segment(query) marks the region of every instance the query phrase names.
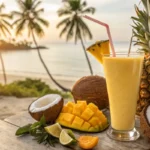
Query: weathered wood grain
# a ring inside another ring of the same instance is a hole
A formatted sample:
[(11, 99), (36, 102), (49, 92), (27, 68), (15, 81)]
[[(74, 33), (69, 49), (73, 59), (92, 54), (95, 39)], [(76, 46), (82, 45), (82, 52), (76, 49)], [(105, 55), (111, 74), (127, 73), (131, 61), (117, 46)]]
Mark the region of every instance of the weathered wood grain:
[[(110, 139), (107, 135), (105, 130), (104, 132), (98, 133), (94, 133), (90, 135), (94, 135), (99, 136), (99, 140), (100, 138), (98, 145), (96, 146), (94, 150), (150, 150), (150, 145), (149, 141), (145, 139), (141, 134), (141, 136), (137, 141), (133, 142), (121, 142)], [(45, 146), (37, 144), (36, 141), (33, 141), (31, 136), (27, 136), (19, 138), (16, 138), (15, 135), (15, 131), (17, 128), (12, 125), (8, 125), (11, 129), (12, 127), (12, 131), (7, 131), (9, 136), (10, 132), (11, 132), (11, 139), (15, 141), (11, 142), (11, 146), (9, 143), (9, 149), (12, 145), (14, 146), (19, 143), (22, 147), (23, 145), (26, 147), (23, 150), (31, 150), (29, 149), (34, 150), (34, 148), (37, 150), (44, 148), (41, 150), (47, 150)], [(17, 126), (22, 126), (26, 124), (35, 122), (28, 113), (29, 112), (25, 112), (5, 119), (6, 122), (13, 124)], [(67, 150), (67, 148), (62, 146), (59, 144), (57, 144), (56, 148), (49, 147), (51, 148), (48, 149), (57, 150)], [(90, 134), (88, 133), (83, 133), (75, 131), (74, 132), (77, 139), (80, 135), (81, 135)], [(73, 149), (75, 150), (80, 150), (80, 148), (78, 146)], [(21, 150), (18, 148), (14, 149), (11, 150)], [(108, 115), (110, 114), (108, 112), (104, 112)], [(10, 140), (9, 139), (7, 136), (6, 141)], [(3, 127), (0, 127), (0, 133), (2, 128)], [(25, 143), (29, 143), (27, 144), (23, 144)], [(7, 130), (6, 127), (5, 130)], [(6, 150), (8, 150), (7, 148)], [(40, 147), (42, 148), (39, 148)]]
[(3, 121), (0, 121), (0, 150), (54, 150), (58, 149), (63, 150), (68, 150), (67, 148), (62, 146), (59, 144), (57, 144), (55, 148), (53, 147), (48, 147), (42, 144), (38, 144), (35, 140), (32, 139), (34, 138), (28, 135), (20, 137), (16, 137), (15, 134), (15, 133), (17, 129), (17, 127)]

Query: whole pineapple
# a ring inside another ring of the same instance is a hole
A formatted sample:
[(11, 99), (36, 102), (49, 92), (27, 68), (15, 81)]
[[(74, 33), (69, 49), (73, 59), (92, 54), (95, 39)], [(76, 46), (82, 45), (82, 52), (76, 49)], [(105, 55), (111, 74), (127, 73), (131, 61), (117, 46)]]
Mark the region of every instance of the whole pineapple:
[(139, 115), (140, 113), (147, 104), (150, 103), (150, 0), (141, 0), (141, 4), (144, 6), (143, 9), (139, 9), (135, 4), (135, 9), (137, 16), (138, 17), (132, 17), (132, 18), (134, 25), (132, 26), (133, 28), (133, 36), (137, 38), (135, 45), (137, 45), (141, 47), (139, 50), (145, 52), (145, 55), (143, 67), (143, 72), (141, 78), (140, 88), (139, 99), (137, 105), (137, 114)]

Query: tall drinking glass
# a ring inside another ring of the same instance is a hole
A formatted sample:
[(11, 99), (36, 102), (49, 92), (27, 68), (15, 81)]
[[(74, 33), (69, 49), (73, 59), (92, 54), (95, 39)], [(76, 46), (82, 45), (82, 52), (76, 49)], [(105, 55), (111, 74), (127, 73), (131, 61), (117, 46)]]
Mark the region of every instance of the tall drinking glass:
[(140, 80), (143, 62), (143, 54), (139, 53), (132, 53), (128, 55), (124, 53), (118, 53), (117, 52), (116, 57), (108, 56), (104, 56), (103, 59), (104, 72), (105, 74), (108, 92), (109, 98), (110, 107), (111, 123), (111, 128), (108, 129), (107, 133), (109, 137), (116, 140), (125, 141), (132, 141), (138, 139), (140, 135), (138, 131), (134, 128), (135, 122), (135, 118), (136, 108), (139, 90)]

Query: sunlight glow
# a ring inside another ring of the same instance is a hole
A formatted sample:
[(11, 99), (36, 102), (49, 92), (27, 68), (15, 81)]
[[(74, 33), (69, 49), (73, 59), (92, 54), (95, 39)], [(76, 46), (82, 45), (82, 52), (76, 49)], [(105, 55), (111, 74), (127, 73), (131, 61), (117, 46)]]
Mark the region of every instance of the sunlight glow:
[[(96, 8), (96, 12), (93, 16), (90, 14), (91, 16), (95, 18), (103, 21), (109, 24), (111, 30), (113, 35), (113, 39), (116, 41), (124, 41), (129, 40), (126, 38), (131, 36), (131, 25), (132, 23), (131, 18), (135, 13), (134, 8), (134, 4), (136, 4), (137, 0), (128, 1), (120, 0), (86, 0), (88, 5)], [(59, 36), (60, 30), (56, 29), (56, 25), (62, 20), (61, 16), (60, 19), (57, 14), (57, 10), (62, 6), (62, 1), (60, 0), (54, 0), (56, 1), (48, 0), (42, 0), (41, 6), (38, 8), (44, 8), (44, 12), (41, 16), (50, 22), (50, 27), (47, 29), (45, 29), (45, 37), (44, 37), (40, 40), (45, 43), (46, 42), (64, 42), (64, 38), (59, 39)], [(106, 40), (107, 36), (104, 29), (94, 25), (88, 21), (86, 21), (93, 34), (93, 39), (97, 39), (97, 38), (101, 39), (105, 38)], [(4, 3), (6, 7), (7, 8), (3, 11), (6, 12), (10, 12), (14, 10), (19, 10), (19, 9), (17, 5), (16, 0), (0, 0), (0, 3)], [(126, 34), (121, 34), (125, 31)], [(124, 3), (124, 5), (120, 4)], [(27, 33), (24, 34), (27, 35)]]

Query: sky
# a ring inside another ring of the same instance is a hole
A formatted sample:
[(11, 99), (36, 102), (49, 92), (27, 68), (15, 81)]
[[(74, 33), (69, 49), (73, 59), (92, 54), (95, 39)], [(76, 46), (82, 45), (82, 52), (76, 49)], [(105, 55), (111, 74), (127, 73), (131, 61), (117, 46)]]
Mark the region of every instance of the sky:
[[(131, 16), (135, 16), (134, 5), (134, 4), (138, 4), (140, 0), (86, 0), (88, 5), (96, 8), (96, 11), (94, 15), (88, 15), (94, 18), (104, 22), (108, 24), (110, 28), (112, 37), (114, 42), (130, 41), (132, 29), (131, 27), (132, 23)], [(42, 4), (41, 5), (45, 10), (43, 14), (43, 17), (48, 20), (50, 24), (49, 28), (45, 29), (45, 34), (44, 38), (38, 40), (42, 43), (52, 43), (65, 42), (65, 37), (59, 38), (60, 29), (56, 29), (56, 25), (63, 19), (57, 16), (57, 11), (61, 6), (62, 8), (62, 0), (42, 0)], [(84, 20), (88, 25), (91, 30), (93, 37), (92, 41), (103, 40), (108, 39), (107, 33), (105, 28), (88, 20), (84, 19)], [(0, 0), (0, 3), (4, 2), (4, 3), (6, 7), (5, 11), (8, 12), (15, 10), (19, 10), (17, 5), (16, 0)]]

